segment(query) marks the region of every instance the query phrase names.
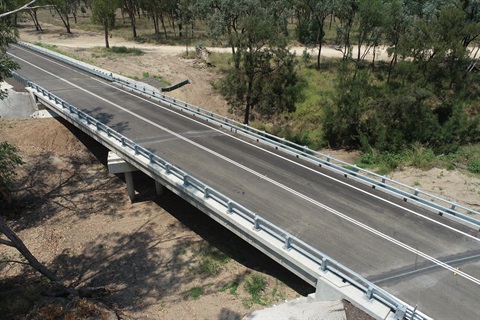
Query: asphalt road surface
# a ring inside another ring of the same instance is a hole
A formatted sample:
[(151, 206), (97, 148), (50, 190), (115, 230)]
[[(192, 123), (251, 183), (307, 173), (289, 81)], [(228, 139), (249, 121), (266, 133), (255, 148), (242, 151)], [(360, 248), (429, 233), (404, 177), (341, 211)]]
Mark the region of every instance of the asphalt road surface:
[(126, 91), (115, 85), (15, 45), (8, 51), (21, 65), (19, 73), (65, 100), (192, 175), (360, 274), (435, 319), (480, 319), (480, 245), (479, 232), (401, 201), (297, 159), (218, 128), (200, 120), (180, 113), (167, 107)]

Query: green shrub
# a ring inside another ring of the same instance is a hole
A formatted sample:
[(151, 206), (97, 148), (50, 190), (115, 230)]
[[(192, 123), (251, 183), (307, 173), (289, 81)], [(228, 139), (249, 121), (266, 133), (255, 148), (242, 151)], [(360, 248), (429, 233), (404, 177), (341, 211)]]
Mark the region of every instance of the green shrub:
[(258, 274), (252, 274), (249, 279), (247, 279), (245, 284), (244, 286), (247, 292), (253, 296), (258, 295), (265, 290), (266, 286), (266, 280), (265, 276)]
[(204, 293), (204, 289), (201, 287), (194, 287), (190, 289), (189, 293), (190, 297), (191, 297), (196, 300), (197, 299), (199, 299)]
[(467, 168), (469, 172), (474, 173), (480, 173), (480, 159), (476, 159), (468, 164)]
[(144, 54), (145, 53), (141, 50), (137, 48), (130, 48), (123, 46), (114, 46), (110, 48), (110, 52), (112, 52), (118, 54), (128, 55), (139, 56)]

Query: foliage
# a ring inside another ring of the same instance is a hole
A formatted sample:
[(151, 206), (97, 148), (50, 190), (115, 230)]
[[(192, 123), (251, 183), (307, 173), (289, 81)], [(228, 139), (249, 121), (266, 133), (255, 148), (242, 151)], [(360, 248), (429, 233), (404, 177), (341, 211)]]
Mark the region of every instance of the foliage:
[(262, 304), (261, 301), (261, 293), (265, 291), (267, 285), (265, 276), (264, 276), (260, 274), (252, 274), (245, 282), (244, 287), (247, 292), (252, 296), (252, 300), (256, 303)]
[(117, 9), (120, 5), (119, 0), (92, 0), (91, 2), (92, 18), (93, 22), (101, 24), (104, 28), (105, 38), (105, 42), (106, 48), (109, 48), (109, 40), (108, 42), (109, 35), (109, 31), (114, 27), (115, 23), (115, 13)]
[(144, 53), (141, 49), (135, 48), (130, 48), (123, 46), (114, 46), (110, 48), (110, 51), (117, 54), (127, 55), (136, 56), (140, 56), (144, 54)]
[(18, 155), (18, 149), (14, 146), (5, 141), (0, 143), (0, 190), (8, 190), (12, 188), (13, 184), (13, 180), (16, 175), (15, 168), (23, 164), (22, 158)]
[(297, 94), (296, 86), (297, 80), (294, 68), (295, 62), (293, 56), (286, 47), (287, 21), (289, 12), (286, 8), (287, 3), (282, 0), (271, 1), (249, 0), (234, 1), (230, 0), (218, 1), (211, 1), (207, 0), (197, 9), (207, 11), (211, 7), (217, 9), (210, 15), (209, 26), (210, 35), (214, 41), (225, 37), (232, 49), (232, 66), (226, 73), (222, 85), (221, 90), (230, 104), (230, 111), (236, 113), (244, 115), (244, 124), (254, 118), (251, 111), (255, 108), (258, 116), (269, 118), (275, 114), (293, 110)]
[(473, 173), (477, 173), (480, 174), (480, 159), (476, 159), (476, 160), (471, 161), (468, 166), (467, 170)]
[(195, 286), (197, 287), (192, 287), (189, 292), (189, 295), (195, 300), (200, 298), (204, 293), (204, 289), (201, 287)]
[[(16, 38), (17, 34), (15, 29), (13, 27), (14, 21), (8, 17), (0, 18), (0, 82), (3, 82), (5, 78), (11, 77), (12, 74), (11, 71), (19, 68), (18, 64), (11, 59), (6, 53), (6, 51), (9, 45), (16, 42)], [(0, 6), (0, 13), (7, 12), (15, 8), (7, 5), (7, 4)], [(0, 90), (0, 101), (6, 97), (7, 93), (5, 90)]]

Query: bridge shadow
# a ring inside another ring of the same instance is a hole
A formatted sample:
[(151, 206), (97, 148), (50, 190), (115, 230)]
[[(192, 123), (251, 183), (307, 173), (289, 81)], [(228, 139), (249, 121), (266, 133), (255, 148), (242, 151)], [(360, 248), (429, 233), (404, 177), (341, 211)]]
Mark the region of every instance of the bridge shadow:
[[(65, 120), (58, 118), (57, 120), (76, 136), (81, 144), (87, 147), (89, 152), (76, 153), (79, 148), (74, 148), (71, 154), (63, 152), (61, 156), (52, 152), (42, 152), (29, 157), (21, 168), (23, 172), (17, 184), (17, 189), (13, 197), (13, 207), (2, 208), (2, 214), (9, 220), (9, 224), (16, 232), (40, 225), (46, 219), (53, 217), (58, 213), (65, 210), (80, 218), (86, 218), (95, 213), (102, 213), (108, 215), (115, 215), (114, 208), (110, 205), (125, 197), (124, 184), (115, 177), (109, 174), (106, 168), (107, 162), (108, 150), (90, 137)], [(92, 195), (94, 193), (103, 193), (105, 201), (92, 202)], [(90, 170), (86, 171), (87, 166)]]
[[(236, 235), (172, 192), (166, 190), (163, 196), (155, 198), (155, 202), (175, 218), (186, 227), (194, 232), (201, 237), (212, 246), (225, 254), (232, 259), (249, 268), (260, 272), (268, 274), (281, 281), (304, 297), (310, 293), (314, 292), (314, 288), (305, 282), (251, 245)], [(144, 175), (138, 178), (144, 186), (150, 185), (150, 190), (154, 190), (154, 184), (150, 178)], [(140, 180), (142, 177), (144, 181)]]
[(108, 126), (119, 133), (123, 133), (129, 130), (130, 130), (128, 121), (115, 122), (115, 117), (114, 115), (109, 113), (103, 112), (104, 109), (100, 107), (97, 107), (91, 110), (83, 109), (82, 110), (82, 111), (94, 118), (98, 121)]

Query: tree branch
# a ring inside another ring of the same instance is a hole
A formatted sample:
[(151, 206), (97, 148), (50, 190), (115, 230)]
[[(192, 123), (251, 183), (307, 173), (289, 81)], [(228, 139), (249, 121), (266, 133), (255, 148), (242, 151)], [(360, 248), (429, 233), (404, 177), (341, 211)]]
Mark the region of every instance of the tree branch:
[(17, 9), (7, 12), (0, 14), (0, 18), (3, 18), (7, 16), (23, 10), (28, 9), (29, 9), (29, 6), (35, 2), (37, 1), (35, 0), (33, 0), (23, 6)]
[[(28, 249), (20, 238), (16, 234), (13, 230), (8, 227), (4, 218), (0, 215), (0, 233), (3, 233), (13, 245), (22, 255), (28, 262), (30, 266), (52, 281), (57, 282), (63, 284), (60, 278), (59, 278), (36, 259), (33, 255)], [(2, 243), (6, 241), (2, 240)]]
[(24, 262), (15, 260), (1, 260), (0, 263), (14, 263), (26, 265), (30, 266), (29, 263)]
[(16, 248), (15, 247), (15, 245), (10, 241), (2, 239), (0, 239), (0, 244), (2, 244)]

